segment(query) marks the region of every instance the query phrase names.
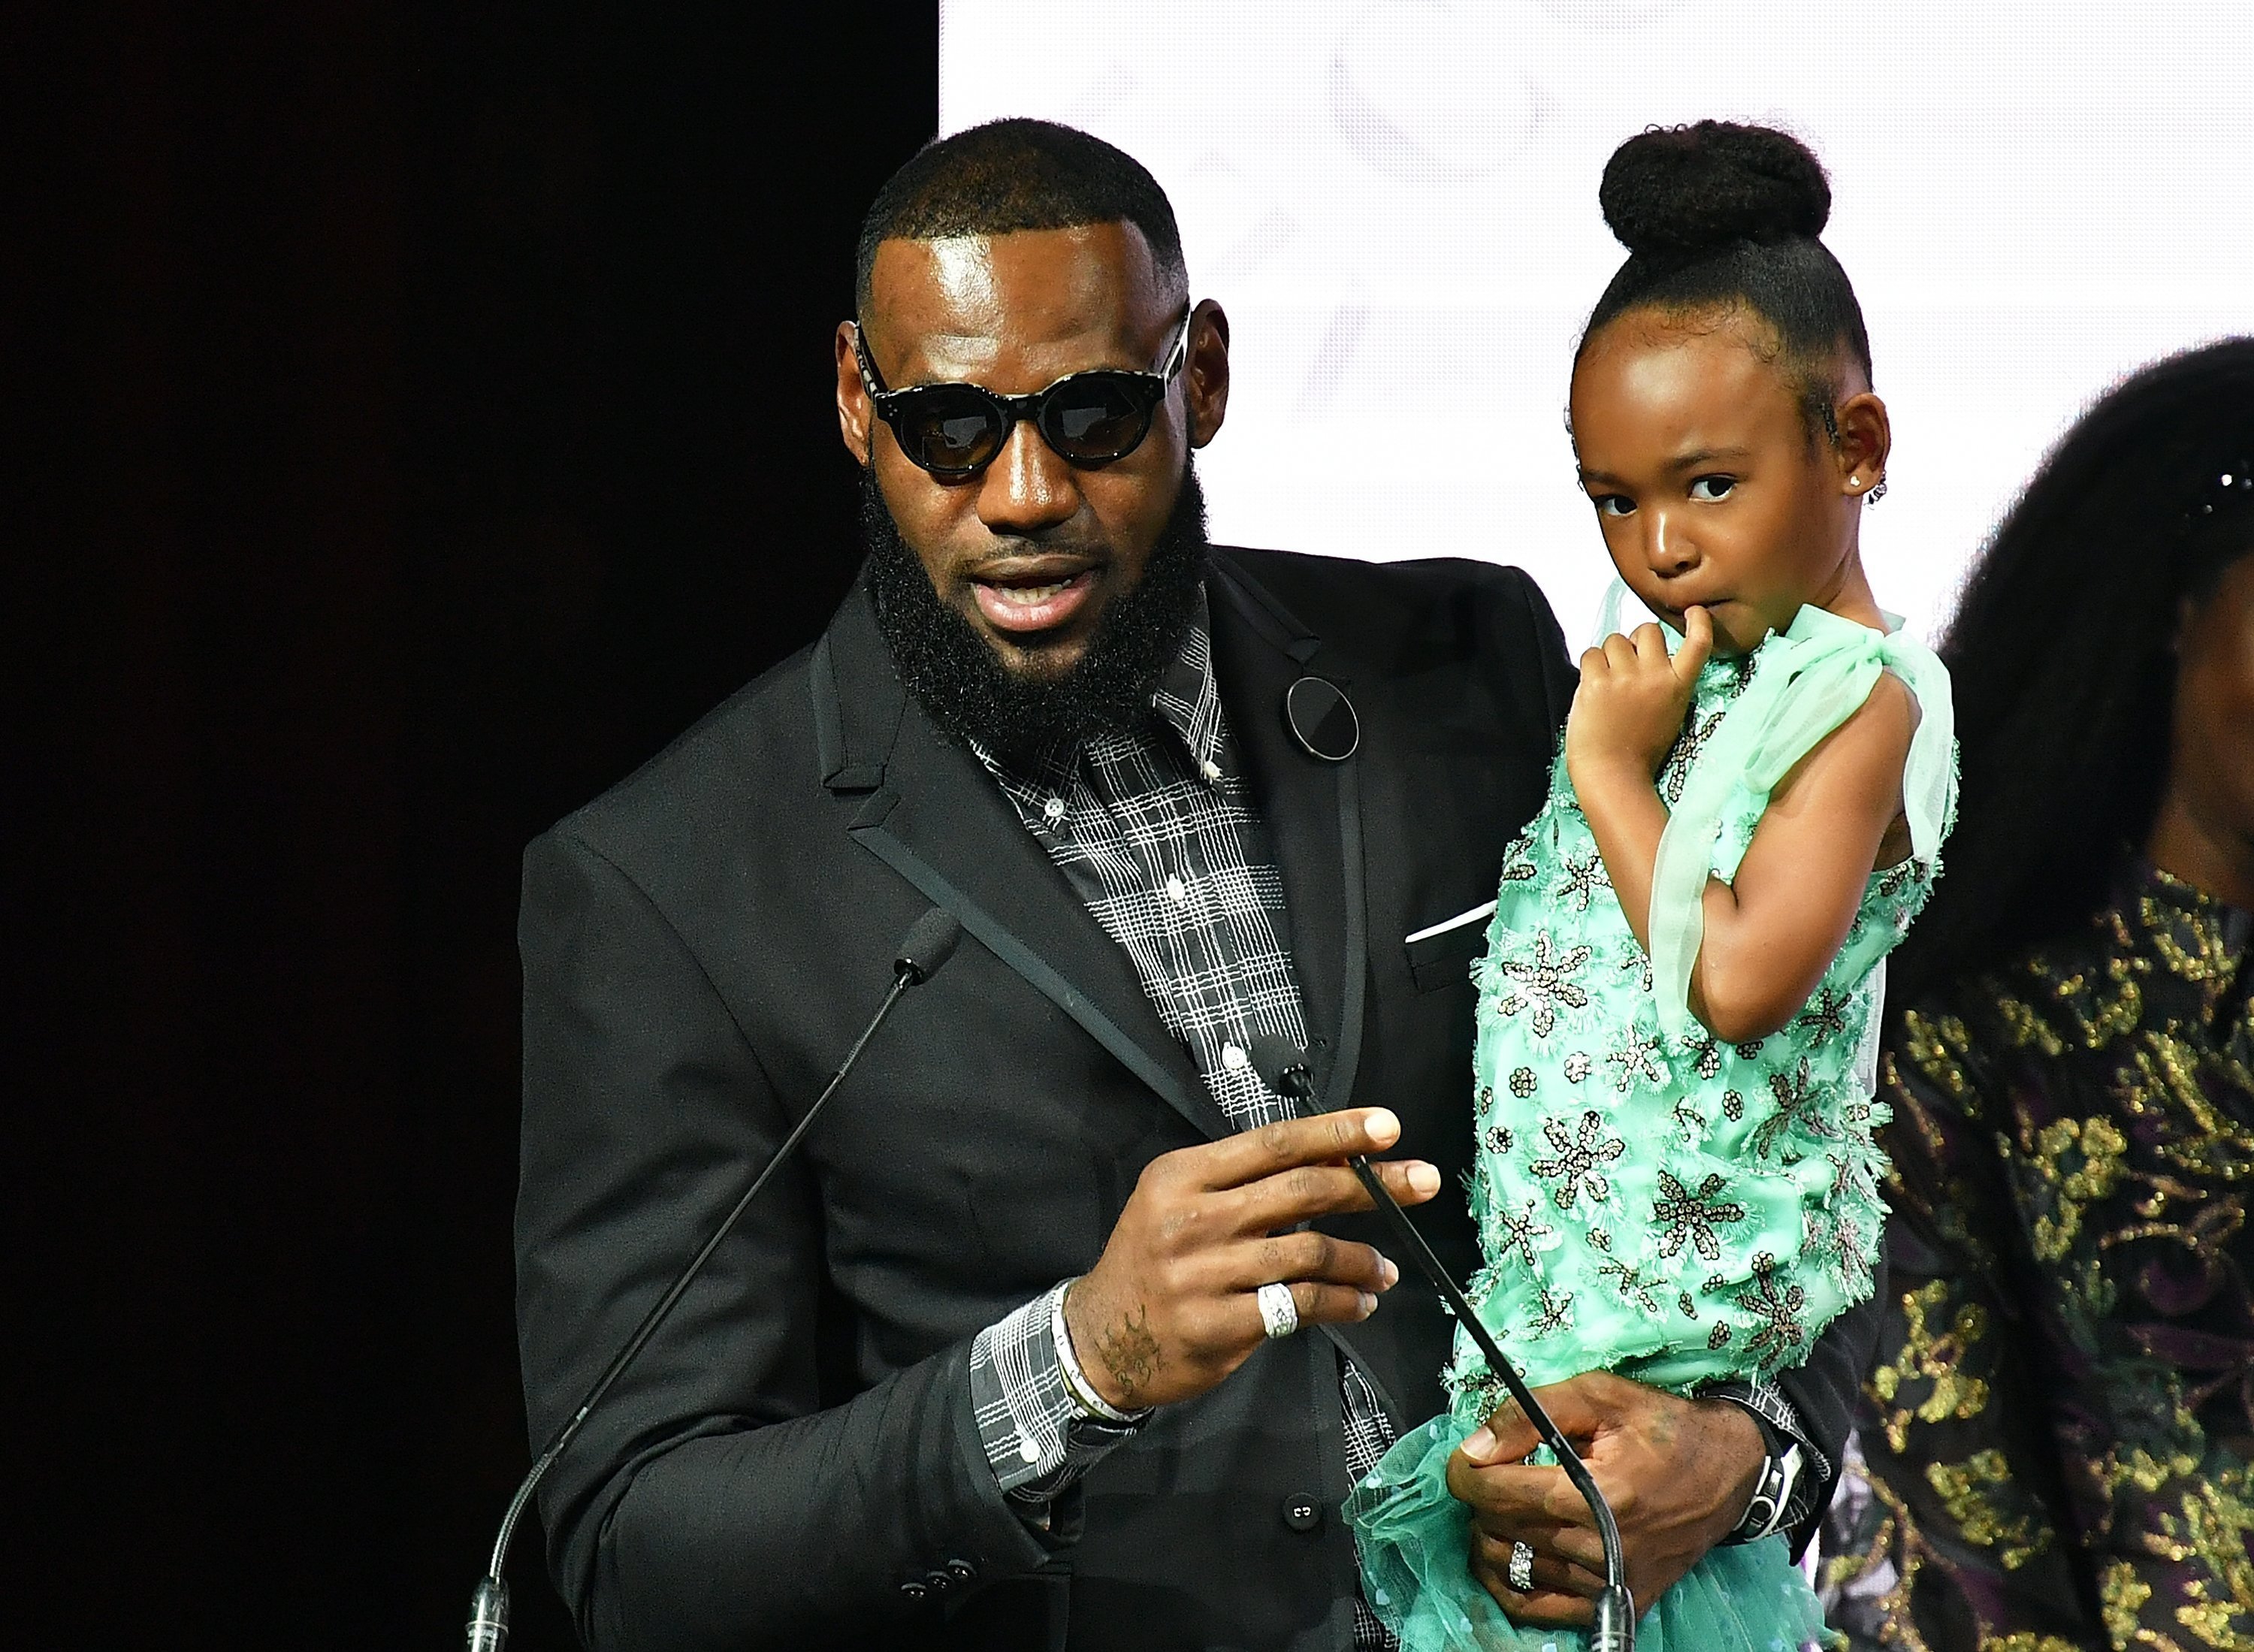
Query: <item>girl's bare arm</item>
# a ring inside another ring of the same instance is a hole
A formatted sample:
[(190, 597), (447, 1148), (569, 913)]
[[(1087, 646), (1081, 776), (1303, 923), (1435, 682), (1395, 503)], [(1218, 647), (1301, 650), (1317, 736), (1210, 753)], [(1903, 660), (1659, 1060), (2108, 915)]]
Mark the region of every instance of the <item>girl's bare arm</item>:
[[(1865, 704), (1800, 761), (1775, 788), (1732, 883), (1710, 878), (1703, 898), (1704, 938), (1691, 976), (1689, 1008), (1715, 1036), (1738, 1043), (1777, 1031), (1806, 1003), (1845, 938), (1871, 872), (1900, 836), (1900, 778), (1916, 717), (1914, 699), (1898, 678), (1883, 674)], [(1653, 779), (1682, 724), (1696, 677), (1711, 648), (1711, 628), (1702, 610), (1686, 614), (1686, 643), (1671, 662), (1657, 626), (1650, 625), (1584, 655), (1582, 683), (1567, 724), (1566, 756), (1575, 789), (1628, 923), (1647, 948), (1653, 867), (1669, 815)]]

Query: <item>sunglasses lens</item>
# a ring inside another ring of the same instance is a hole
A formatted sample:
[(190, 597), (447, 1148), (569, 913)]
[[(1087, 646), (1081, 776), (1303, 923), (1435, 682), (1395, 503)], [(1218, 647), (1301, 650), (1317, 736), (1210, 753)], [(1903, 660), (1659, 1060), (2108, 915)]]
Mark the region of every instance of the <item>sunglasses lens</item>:
[(916, 396), (903, 407), (896, 429), (903, 448), (914, 461), (926, 469), (943, 472), (967, 472), (987, 464), (1000, 449), (1004, 424), (998, 410), (975, 396), (957, 391), (941, 390), (928, 396)]
[(1054, 388), (1042, 412), (1041, 425), (1044, 436), (1061, 456), (1079, 461), (1101, 461), (1121, 458), (1138, 446), (1148, 432), (1152, 405), (1138, 379), (1101, 371), (1078, 374)]

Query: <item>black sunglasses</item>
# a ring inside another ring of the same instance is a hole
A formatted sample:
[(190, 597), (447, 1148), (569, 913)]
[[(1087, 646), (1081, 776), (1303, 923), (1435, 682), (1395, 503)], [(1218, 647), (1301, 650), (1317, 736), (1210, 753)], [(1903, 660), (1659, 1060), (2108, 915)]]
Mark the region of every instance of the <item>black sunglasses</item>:
[(1184, 317), (1163, 365), (1157, 372), (1097, 368), (1068, 374), (1038, 392), (1008, 396), (968, 382), (945, 382), (886, 390), (867, 352), (861, 326), (854, 325), (856, 358), (864, 388), (878, 417), (890, 426), (907, 458), (935, 477), (952, 481), (977, 474), (999, 454), (1017, 421), (1030, 418), (1055, 453), (1076, 466), (1096, 466), (1130, 455), (1145, 439), (1159, 402), (1184, 366), (1194, 306)]

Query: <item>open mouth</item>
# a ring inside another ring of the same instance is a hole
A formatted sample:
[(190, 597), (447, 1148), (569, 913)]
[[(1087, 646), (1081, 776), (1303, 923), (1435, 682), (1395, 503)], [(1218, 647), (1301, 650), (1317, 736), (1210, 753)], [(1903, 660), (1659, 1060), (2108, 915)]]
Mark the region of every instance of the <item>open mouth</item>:
[(1067, 567), (1033, 565), (984, 571), (971, 577), (970, 583), (981, 613), (994, 629), (1026, 635), (1052, 630), (1068, 623), (1085, 606), (1096, 585), (1098, 570), (1094, 567), (1079, 564)]

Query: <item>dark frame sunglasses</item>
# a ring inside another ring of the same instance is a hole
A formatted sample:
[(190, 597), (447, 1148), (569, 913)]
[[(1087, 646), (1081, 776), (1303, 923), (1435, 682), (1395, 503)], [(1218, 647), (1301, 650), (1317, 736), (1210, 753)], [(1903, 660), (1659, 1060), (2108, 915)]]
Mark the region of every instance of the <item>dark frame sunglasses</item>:
[(1008, 396), (968, 382), (946, 382), (886, 389), (868, 354), (860, 324), (853, 323), (856, 360), (865, 391), (878, 418), (891, 428), (904, 454), (919, 467), (943, 480), (962, 480), (980, 472), (998, 456), (1018, 421), (1031, 420), (1052, 450), (1074, 466), (1095, 466), (1117, 460), (1134, 452), (1148, 435), (1157, 408), (1186, 364), (1187, 341), (1195, 304), (1186, 313), (1159, 370), (1093, 369), (1067, 374), (1040, 391)]

